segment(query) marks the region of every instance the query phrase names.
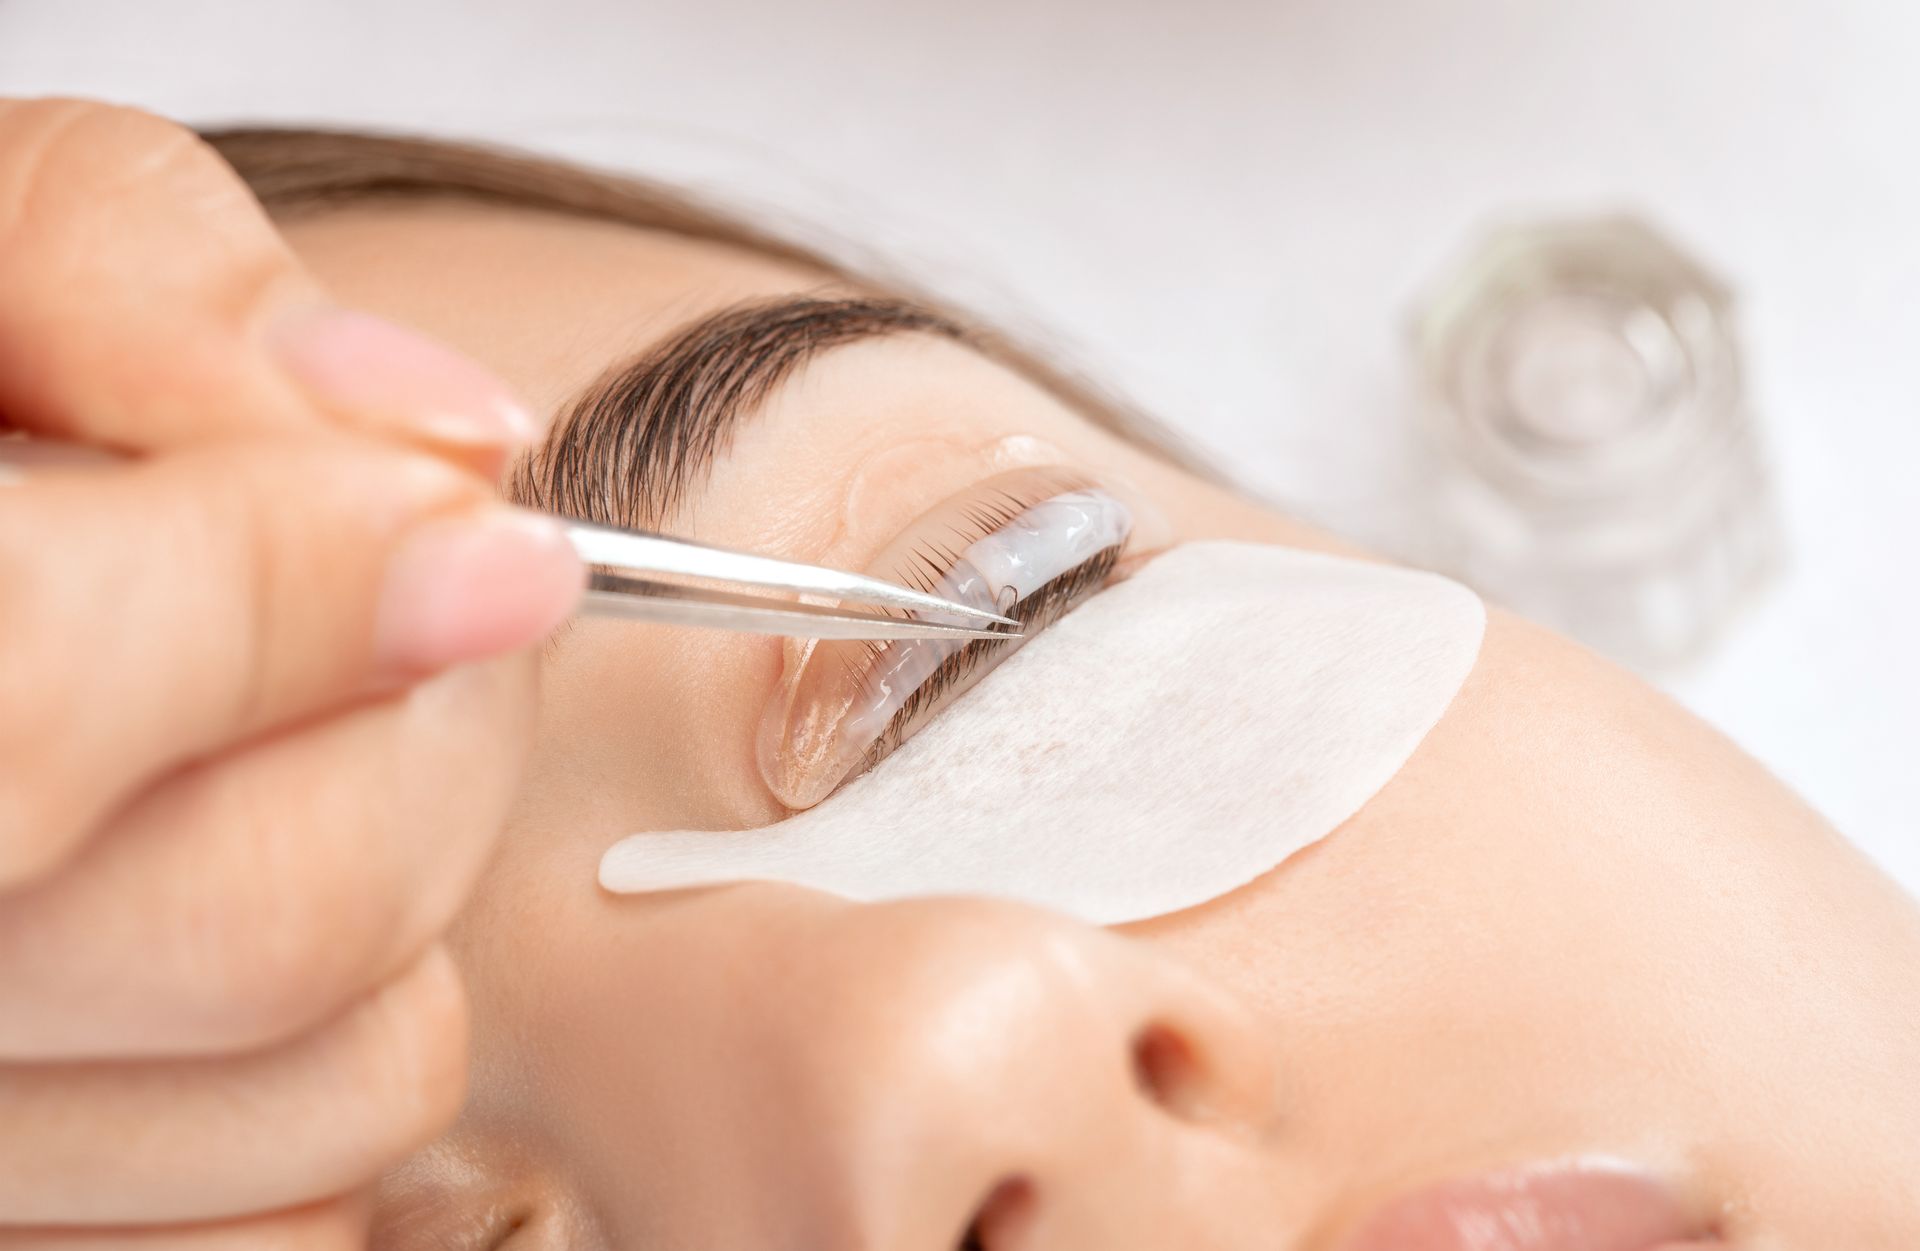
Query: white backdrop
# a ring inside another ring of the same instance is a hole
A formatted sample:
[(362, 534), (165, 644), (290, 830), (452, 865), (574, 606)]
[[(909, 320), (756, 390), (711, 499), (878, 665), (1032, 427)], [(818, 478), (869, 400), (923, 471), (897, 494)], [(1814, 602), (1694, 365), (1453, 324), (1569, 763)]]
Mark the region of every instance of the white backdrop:
[(903, 260), (910, 274), (1045, 340), (1155, 409), (1292, 508), (1390, 547), (1399, 491), (1390, 455), (1407, 403), (1400, 330), (1410, 297), (1489, 215), (1628, 206), (1645, 212), (1735, 284), (1793, 548), (1790, 571), (1702, 664), (1664, 679), (1671, 690), (1768, 762), (1915, 889), (1920, 878), (1920, 664), (1914, 660), (1920, 509), (1920, 6), (1904, 0), (1054, 0), (912, 5), (893, 0), (545, 0), (541, 3), (246, 0), (0, 0), (0, 93), (78, 92), (140, 103), (187, 119), (354, 122), (503, 139), (673, 177)]

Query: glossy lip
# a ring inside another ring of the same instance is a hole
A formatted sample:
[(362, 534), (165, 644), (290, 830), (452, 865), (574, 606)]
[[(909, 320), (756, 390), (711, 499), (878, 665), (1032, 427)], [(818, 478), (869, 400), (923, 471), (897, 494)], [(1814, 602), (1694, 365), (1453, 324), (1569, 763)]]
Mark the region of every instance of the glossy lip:
[(1705, 1251), (1725, 1245), (1705, 1230), (1671, 1190), (1631, 1165), (1603, 1159), (1584, 1159), (1519, 1168), (1475, 1178), (1444, 1182), (1393, 1202), (1362, 1224), (1357, 1233), (1339, 1244), (1340, 1251)]

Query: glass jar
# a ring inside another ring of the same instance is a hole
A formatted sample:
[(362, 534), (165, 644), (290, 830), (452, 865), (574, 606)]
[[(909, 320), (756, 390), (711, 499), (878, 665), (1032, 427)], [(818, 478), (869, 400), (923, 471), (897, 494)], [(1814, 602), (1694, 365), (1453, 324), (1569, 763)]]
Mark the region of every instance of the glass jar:
[(1623, 216), (1517, 225), (1493, 232), (1436, 286), (1413, 318), (1413, 339), (1422, 381), (1426, 465), (1416, 477), (1429, 526), (1421, 556), (1495, 600), (1640, 668), (1665, 666), (1698, 652), (1779, 563), (1779, 529), (1741, 369), (1730, 294), (1721, 282), (1641, 221)]

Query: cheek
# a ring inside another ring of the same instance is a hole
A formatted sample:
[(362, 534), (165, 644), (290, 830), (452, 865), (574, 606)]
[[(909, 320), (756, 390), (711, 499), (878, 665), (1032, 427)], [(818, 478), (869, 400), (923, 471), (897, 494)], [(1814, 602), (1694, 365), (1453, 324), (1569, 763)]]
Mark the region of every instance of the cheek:
[(585, 620), (577, 624), (546, 666), (540, 723), (525, 789), (521, 824), (540, 829), (542, 838), (590, 847), (595, 858), (614, 838), (659, 828), (740, 829), (765, 824), (781, 813), (758, 779), (753, 735), (766, 699), (778, 679), (783, 656), (777, 639), (634, 622)]

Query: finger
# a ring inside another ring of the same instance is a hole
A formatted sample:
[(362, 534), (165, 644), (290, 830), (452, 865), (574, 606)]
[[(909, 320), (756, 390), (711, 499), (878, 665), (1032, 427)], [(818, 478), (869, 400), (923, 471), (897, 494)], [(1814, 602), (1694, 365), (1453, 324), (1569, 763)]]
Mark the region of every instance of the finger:
[(406, 973), (327, 1027), (282, 1048), (236, 1058), (141, 1065), (0, 1066), (0, 1211), (20, 1225), (158, 1225), (208, 1221), (280, 1210), (356, 1189), (445, 1129), (458, 1112), (465, 1086), (466, 1002), (451, 960), (437, 947)]
[(14, 424), (43, 434), (130, 450), (152, 450), (236, 435), (307, 429), (333, 421), (390, 431), (457, 448), (510, 448), (536, 437), (539, 425), (480, 367), (412, 332), (363, 315), (333, 309), (232, 169), (190, 131), (147, 113), (82, 100), (0, 101), (0, 414)]
[(369, 1219), (367, 1202), (355, 1198), (324, 1203), (262, 1217), (220, 1222), (212, 1225), (133, 1228), (0, 1229), (0, 1251), (366, 1251)]
[(481, 484), (433, 459), (347, 438), (314, 438), (296, 455), (270, 441), (200, 449), (110, 470), (43, 478), (0, 490), (0, 886), (0, 891), (44, 874), (75, 850), (83, 834), (156, 772), (234, 741), (446, 665), (517, 648), (543, 635), (569, 612), (583, 581), (581, 567), (554, 521), (492, 504)]
[(353, 710), (299, 735), (279, 736), (228, 759), (172, 777), (142, 798), (61, 875), (0, 904), (0, 1061), (101, 1059), (237, 1052), (280, 1042), (327, 1019), (415, 958), (451, 921), (482, 868), (514, 797), (536, 689), (531, 657), (452, 671), (393, 700)]

